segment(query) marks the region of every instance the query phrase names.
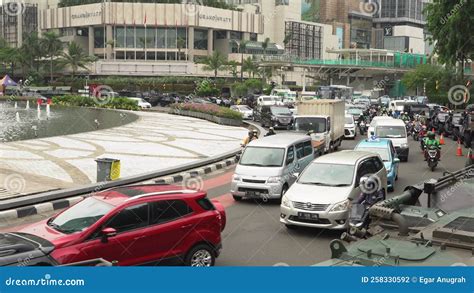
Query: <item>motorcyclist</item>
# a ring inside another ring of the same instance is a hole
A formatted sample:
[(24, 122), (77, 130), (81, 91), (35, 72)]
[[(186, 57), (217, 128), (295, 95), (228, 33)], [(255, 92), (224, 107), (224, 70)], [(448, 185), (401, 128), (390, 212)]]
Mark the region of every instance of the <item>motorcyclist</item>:
[(255, 140), (258, 139), (258, 133), (254, 133), (257, 131), (255, 129), (254, 131), (250, 131), (248, 132), (248, 136), (244, 139), (242, 145), (243, 147), (247, 146), (250, 142)]
[(387, 107), (383, 107), (382, 111), (381, 112), (381, 116), (388, 116), (388, 112), (386, 108)]
[(366, 205), (371, 206), (380, 201), (383, 200), (384, 196), (384, 192), (383, 189), (379, 189), (381, 190), (377, 190), (371, 193), (367, 192), (361, 192), (361, 193), (358, 198), (356, 203), (361, 204), (365, 202)]
[[(367, 121), (367, 119), (364, 112), (362, 112), (357, 121), (359, 129), (361, 135), (364, 135), (365, 133), (365, 128)], [(362, 125), (363, 123), (364, 125), (364, 126)]]
[(401, 118), (400, 116), (401, 120), (403, 120), (405, 122), (411, 121), (410, 120), (410, 118), (406, 112), (404, 112), (401, 114)]
[(267, 137), (271, 136), (276, 135), (276, 133), (273, 127), (270, 127), (269, 130), (265, 135), (265, 137)]
[(425, 160), (428, 160), (428, 154), (427, 150), (430, 149), (436, 149), (438, 150), (437, 159), (438, 161), (440, 158), (440, 144), (436, 137), (435, 133), (431, 132), (428, 132), (427, 136), (424, 140), (425, 150)]

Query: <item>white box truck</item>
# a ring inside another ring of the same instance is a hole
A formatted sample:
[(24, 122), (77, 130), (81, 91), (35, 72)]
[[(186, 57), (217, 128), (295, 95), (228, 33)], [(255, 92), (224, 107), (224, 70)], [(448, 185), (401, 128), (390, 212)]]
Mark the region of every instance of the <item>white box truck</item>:
[(298, 114), (294, 119), (293, 130), (301, 132), (311, 132), (312, 142), (315, 151), (320, 153), (322, 152), (327, 153), (336, 150), (340, 147), (344, 137), (345, 115), (345, 104), (342, 100), (337, 100), (321, 99), (323, 100), (302, 101), (298, 103)]

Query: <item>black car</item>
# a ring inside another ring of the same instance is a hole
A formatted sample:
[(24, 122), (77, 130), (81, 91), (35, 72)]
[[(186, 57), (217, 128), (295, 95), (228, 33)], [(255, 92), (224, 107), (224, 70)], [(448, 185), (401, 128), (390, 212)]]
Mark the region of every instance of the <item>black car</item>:
[[(55, 248), (53, 244), (47, 240), (37, 236), (26, 233), (13, 232), (9, 233), (0, 233), (0, 266), (15, 266), (19, 267), (30, 266), (57, 266), (58, 264), (51, 255)], [(68, 264), (68, 266), (110, 266), (113, 264), (102, 259), (96, 259)]]
[(430, 111), (430, 108), (427, 106), (423, 104), (408, 104), (404, 106), (404, 112), (408, 113), (408, 115), (412, 118), (416, 116), (417, 115), (429, 115)]
[(253, 113), (257, 115), (258, 119), (263, 127), (270, 127), (288, 129), (292, 125), (293, 121), (293, 115), (289, 108), (285, 106), (262, 106), (257, 108)]

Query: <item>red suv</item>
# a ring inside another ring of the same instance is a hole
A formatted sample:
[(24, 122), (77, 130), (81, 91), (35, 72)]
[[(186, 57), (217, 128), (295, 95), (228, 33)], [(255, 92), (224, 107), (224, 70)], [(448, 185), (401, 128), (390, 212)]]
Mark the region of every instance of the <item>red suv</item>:
[(64, 264), (98, 258), (102, 258), (111, 262), (116, 260), (119, 265), (151, 265), (168, 264), (170, 260), (178, 260), (188, 266), (213, 266), (221, 250), (221, 235), (226, 223), (225, 210), (219, 202), (211, 202), (203, 191), (185, 190), (176, 186), (150, 185), (138, 185), (116, 188), (101, 192), (89, 197), (51, 218), (26, 227), (20, 231), (42, 237), (52, 242), (55, 248), (51, 255), (59, 264)]

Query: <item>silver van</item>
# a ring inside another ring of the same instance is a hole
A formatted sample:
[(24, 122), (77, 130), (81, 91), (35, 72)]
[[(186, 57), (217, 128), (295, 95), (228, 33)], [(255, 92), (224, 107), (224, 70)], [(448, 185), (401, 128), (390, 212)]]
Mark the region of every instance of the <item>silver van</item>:
[(310, 136), (298, 134), (285, 133), (259, 139), (250, 143), (245, 149), (236, 168), (231, 185), (231, 192), (235, 200), (239, 202), (242, 198), (275, 199), (280, 200), (289, 188), (296, 181), (295, 173), (299, 173), (315, 158)]

